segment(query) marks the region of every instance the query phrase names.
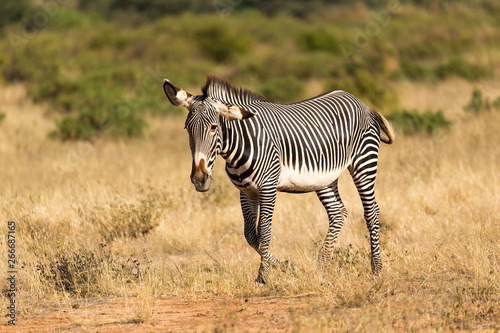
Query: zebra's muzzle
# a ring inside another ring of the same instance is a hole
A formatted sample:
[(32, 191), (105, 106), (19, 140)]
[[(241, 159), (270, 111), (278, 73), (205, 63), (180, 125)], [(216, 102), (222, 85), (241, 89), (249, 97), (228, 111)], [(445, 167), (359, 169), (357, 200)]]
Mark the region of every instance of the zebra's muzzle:
[(209, 178), (207, 180), (203, 182), (203, 181), (200, 182), (192, 181), (195, 186), (196, 191), (201, 192), (205, 192), (209, 190), (211, 182), (211, 177), (207, 177)]
[(211, 172), (205, 168), (205, 160), (201, 159), (197, 167), (193, 161), (191, 177), (191, 181), (195, 186), (196, 191), (201, 192), (205, 192), (209, 190), (211, 182)]

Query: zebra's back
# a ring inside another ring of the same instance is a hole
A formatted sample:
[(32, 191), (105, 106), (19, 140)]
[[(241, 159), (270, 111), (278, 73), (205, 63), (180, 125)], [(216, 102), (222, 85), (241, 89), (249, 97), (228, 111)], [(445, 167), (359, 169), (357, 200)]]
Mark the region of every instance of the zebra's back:
[(328, 186), (336, 180), (352, 161), (352, 155), (356, 148), (356, 139), (360, 131), (365, 131), (370, 124), (369, 108), (362, 102), (351, 94), (340, 90), (330, 92), (305, 101), (291, 104), (277, 104), (266, 102), (259, 103), (255, 110), (260, 115), (249, 120), (260, 122), (272, 138), (279, 152), (280, 174), (278, 185), (278, 190), (288, 192), (304, 192), (315, 191)]

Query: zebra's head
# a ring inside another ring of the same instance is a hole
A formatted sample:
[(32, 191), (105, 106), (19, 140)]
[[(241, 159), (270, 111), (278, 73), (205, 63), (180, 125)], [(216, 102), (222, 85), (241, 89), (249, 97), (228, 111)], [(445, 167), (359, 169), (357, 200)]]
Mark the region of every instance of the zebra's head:
[(195, 185), (195, 189), (200, 192), (208, 191), (211, 181), (212, 169), (217, 155), (221, 153), (222, 145), (222, 132), (220, 128), (220, 123), (225, 119), (230, 121), (246, 119), (254, 115), (254, 113), (249, 112), (237, 106), (222, 102), (206, 94), (194, 96), (187, 92), (172, 85), (166, 78), (163, 84), (164, 90), (168, 98), (173, 105), (187, 108), (189, 112), (185, 124), (185, 128), (189, 135), (190, 147), (193, 159), (192, 163), (191, 182)]

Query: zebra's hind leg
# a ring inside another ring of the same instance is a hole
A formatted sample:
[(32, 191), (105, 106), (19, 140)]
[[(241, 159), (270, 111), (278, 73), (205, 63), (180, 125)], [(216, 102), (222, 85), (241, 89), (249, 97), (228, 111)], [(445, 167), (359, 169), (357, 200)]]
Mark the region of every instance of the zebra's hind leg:
[[(260, 233), (262, 223), (259, 223), (259, 232), (257, 232), (257, 221), (259, 213), (259, 198), (250, 198), (242, 192), (240, 192), (240, 199), (244, 220), (244, 235), (249, 245), (262, 257), (261, 232)], [(280, 268), (285, 271), (289, 267), (293, 267), (293, 265), (287, 261), (282, 262), (272, 253), (266, 248), (267, 252), (266, 256), (268, 265), (274, 268)], [(264, 283), (264, 279), (261, 279), (260, 283)], [(269, 234), (270, 232), (270, 222), (269, 223)], [(272, 203), (273, 207), (274, 209), (274, 203)], [(272, 210), (271, 212), (271, 219), (272, 217)]]
[(336, 180), (331, 186), (323, 189), (316, 192), (318, 197), (325, 208), (327, 212), (329, 220), (329, 228), (322, 247), (319, 254), (319, 262), (322, 269), (324, 269), (326, 264), (330, 261), (332, 254), (334, 245), (336, 242), (344, 221), (347, 216), (347, 211), (342, 202), (338, 190), (338, 181)]
[(379, 233), (379, 208), (375, 200), (375, 193), (374, 189), (377, 167), (377, 161), (378, 151), (374, 151), (372, 150), (363, 155), (358, 159), (354, 161), (349, 169), (350, 172), (361, 199), (364, 211), (364, 216), (370, 236), (371, 250), (372, 259), (371, 260), (371, 266), (373, 274), (377, 274), (381, 271), (382, 265), (380, 256)]

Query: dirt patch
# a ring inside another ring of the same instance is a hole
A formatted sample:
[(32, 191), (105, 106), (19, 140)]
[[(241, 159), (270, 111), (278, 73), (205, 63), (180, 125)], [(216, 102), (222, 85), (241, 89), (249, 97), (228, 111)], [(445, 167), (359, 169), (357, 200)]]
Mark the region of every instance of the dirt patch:
[(33, 332), (66, 331), (114, 332), (197, 331), (212, 331), (216, 329), (236, 331), (262, 331), (266, 332), (289, 331), (293, 330), (294, 325), (292, 315), (295, 310), (307, 307), (315, 299), (310, 297), (300, 298), (272, 298), (228, 299), (182, 300), (176, 297), (165, 297), (161, 298), (142, 299), (88, 300), (84, 301), (53, 305), (47, 304), (36, 313), (18, 316), (15, 326), (2, 324), (0, 328), (1, 332)]

